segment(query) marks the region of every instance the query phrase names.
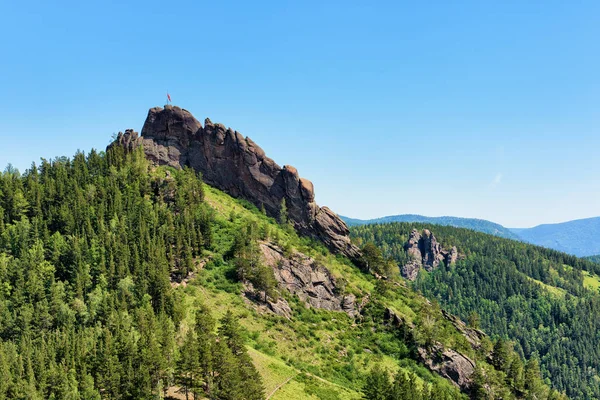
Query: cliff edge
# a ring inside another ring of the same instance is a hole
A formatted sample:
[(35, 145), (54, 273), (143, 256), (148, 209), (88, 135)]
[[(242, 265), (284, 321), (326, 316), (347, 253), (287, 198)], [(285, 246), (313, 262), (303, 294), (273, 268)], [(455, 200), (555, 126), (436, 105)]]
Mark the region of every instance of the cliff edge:
[(163, 108), (155, 107), (150, 109), (140, 136), (132, 130), (120, 133), (115, 141), (108, 147), (119, 145), (129, 152), (141, 145), (148, 159), (156, 165), (167, 165), (177, 168), (182, 168), (188, 166), (201, 173), (205, 182), (235, 197), (244, 199), (265, 210), (268, 216), (279, 218), (282, 200), (285, 199), (288, 212), (288, 219), (299, 233), (321, 241), (333, 252), (345, 255), (356, 262), (360, 262), (360, 250), (350, 242), (348, 227), (340, 218), (327, 207), (320, 207), (316, 204), (313, 184), (308, 180), (300, 177), (296, 168), (286, 165), (282, 168), (265, 154), (263, 150), (249, 138), (242, 136), (239, 132), (206, 118), (204, 126), (188, 111), (176, 106), (167, 105)]

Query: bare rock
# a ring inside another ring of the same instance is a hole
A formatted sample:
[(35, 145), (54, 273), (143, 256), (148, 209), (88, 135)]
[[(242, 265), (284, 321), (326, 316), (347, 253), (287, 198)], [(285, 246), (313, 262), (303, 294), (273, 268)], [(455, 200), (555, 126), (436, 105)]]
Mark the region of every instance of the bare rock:
[(251, 282), (245, 282), (243, 294), (247, 303), (255, 306), (260, 310), (273, 312), (273, 313), (291, 320), (292, 311), (287, 301), (281, 297), (274, 299), (266, 296), (264, 291), (257, 291)]
[(395, 311), (390, 308), (386, 308), (384, 315), (384, 320), (392, 326), (398, 328), (403, 328), (414, 329), (414, 325), (408, 322), (403, 318), (401, 316), (397, 315)]
[(419, 272), (422, 267), (422, 263), (421, 261), (417, 259), (413, 259), (405, 264), (401, 269), (401, 272), (402, 276), (412, 281), (416, 280), (417, 277)]
[[(432, 347), (428, 348), (422, 347), (417, 347), (417, 354), (420, 361), (428, 368), (433, 371), (450, 380), (463, 391), (468, 391), (472, 384), (472, 377), (475, 370), (475, 362), (465, 355), (452, 349), (448, 349), (439, 343), (435, 343)], [(404, 334), (405, 339), (410, 342), (414, 342), (414, 325), (400, 316), (392, 308), (386, 308), (384, 315), (384, 321), (388, 324)], [(452, 322), (460, 321), (458, 318), (444, 312), (444, 316)], [(464, 324), (459, 331), (464, 334), (470, 330), (469, 329)]]
[(471, 387), (473, 382), (472, 379), (475, 369), (475, 362), (461, 353), (451, 349), (445, 349), (441, 344), (436, 344), (431, 349), (427, 349), (420, 347), (418, 349), (418, 354), (421, 361), (432, 371), (448, 379), (462, 390), (467, 392)]
[(421, 234), (414, 228), (410, 234), (407, 242), (404, 247), (410, 259), (401, 269), (402, 276), (410, 280), (415, 280), (421, 268), (431, 271), (439, 266), (440, 262), (444, 261), (448, 265), (455, 263), (458, 257), (458, 252), (455, 246), (450, 251), (443, 249), (441, 245), (437, 240), (431, 231), (425, 228)]
[(450, 264), (454, 264), (457, 261), (458, 257), (458, 251), (456, 247), (454, 245), (449, 252), (446, 258), (447, 258), (447, 262), (450, 266)]
[(292, 314), (292, 311), (288, 303), (285, 299), (281, 298), (280, 298), (276, 301), (268, 301), (267, 303), (269, 308), (276, 314), (284, 317), (288, 319), (290, 319)]
[(422, 245), (422, 240), (421, 236), (417, 230), (413, 229), (410, 234), (408, 241), (405, 245), (405, 249), (408, 255), (413, 258), (418, 265), (422, 265), (423, 255), (421, 251)]
[(260, 208), (264, 207), (270, 217), (279, 217), (281, 201), (285, 199), (290, 220), (298, 232), (321, 241), (332, 251), (346, 256), (360, 264), (360, 250), (350, 242), (348, 227), (338, 216), (326, 207), (319, 207), (314, 200), (314, 188), (311, 182), (299, 176), (298, 171), (292, 166), (281, 167), (265, 155), (264, 151), (249, 138), (245, 138), (238, 132), (219, 124), (215, 124), (207, 117), (204, 126), (186, 110), (170, 105), (164, 108), (156, 107), (150, 109), (142, 130), (141, 137), (131, 130), (119, 134), (115, 141), (109, 147), (119, 145), (129, 152), (141, 145), (148, 159), (156, 165), (167, 165), (179, 168), (188, 166), (202, 173), (205, 182), (235, 197), (246, 199)]
[(264, 262), (274, 270), (279, 286), (298, 296), (306, 304), (313, 307), (327, 310), (344, 312), (351, 317), (358, 315), (355, 304), (356, 300), (354, 295), (343, 295), (339, 292), (335, 277), (324, 266), (320, 265), (313, 259), (301, 253), (296, 252), (289, 258), (284, 257), (282, 249), (270, 242), (264, 242), (260, 244)]

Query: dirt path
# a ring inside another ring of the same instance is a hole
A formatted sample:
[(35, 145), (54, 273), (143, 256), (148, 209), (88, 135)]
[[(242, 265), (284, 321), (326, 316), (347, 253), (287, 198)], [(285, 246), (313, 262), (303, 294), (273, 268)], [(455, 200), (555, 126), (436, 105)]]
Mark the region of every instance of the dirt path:
[(266, 400), (268, 400), (282, 387), (286, 384), (298, 374), (296, 374), (291, 376), (275, 388), (266, 398)]

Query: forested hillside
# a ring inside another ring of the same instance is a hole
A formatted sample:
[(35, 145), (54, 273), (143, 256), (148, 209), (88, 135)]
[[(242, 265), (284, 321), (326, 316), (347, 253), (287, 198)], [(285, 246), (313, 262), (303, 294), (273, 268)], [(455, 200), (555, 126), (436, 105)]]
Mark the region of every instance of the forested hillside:
[[(147, 163), (141, 153), (126, 158), (118, 150), (105, 155), (93, 151), (87, 157), (80, 152), (72, 159), (44, 160), (38, 168), (34, 166), (23, 176), (9, 168), (0, 180), (0, 399), (149, 399), (166, 394), (169, 383), (191, 384), (190, 365), (185, 356), (193, 353), (179, 352), (176, 333), (185, 317), (183, 297), (171, 288), (169, 277), (186, 275), (193, 267), (193, 259), (211, 246), (211, 212), (203, 200), (203, 185), (191, 171), (181, 171), (169, 182), (149, 176)], [(238, 398), (242, 390), (250, 400), (263, 398), (262, 383), (242, 343), (240, 324), (230, 313), (221, 318), (219, 331), (214, 331), (215, 323), (205, 306), (199, 305), (194, 312), (196, 319), (184, 341), (188, 351), (196, 351), (199, 375), (215, 377), (205, 381), (207, 391), (220, 398)]]
[[(193, 171), (151, 166), (139, 150), (127, 155), (118, 146), (105, 153), (76, 154), (73, 159), (62, 158), (35, 165), (22, 174), (9, 167), (0, 177), (0, 399), (155, 399), (160, 398), (263, 399), (389, 399), (526, 398), (562, 398), (543, 384), (536, 360), (525, 363), (505, 342), (494, 342), (466, 328), (441, 311), (438, 302), (429, 302), (395, 278), (380, 280), (371, 273), (389, 264), (375, 251), (366, 252), (372, 271), (361, 271), (344, 258), (330, 254), (323, 245), (297, 235), (284, 218), (277, 222), (250, 205), (205, 185)], [(311, 307), (274, 282), (273, 270), (264, 266), (257, 248), (267, 243), (290, 259), (311, 259), (335, 278), (337, 295), (355, 298), (360, 315), (352, 317), (345, 313)], [(438, 356), (444, 354), (474, 362), (474, 375), (465, 375), (463, 394), (443, 373)], [(284, 300), (290, 307), (288, 316), (273, 313), (265, 301)]]
[(600, 364), (599, 334), (600, 330), (600, 297), (598, 293), (600, 265), (559, 252), (515, 241), (508, 240), (464, 229), (443, 226), (399, 223), (355, 227), (351, 229), (354, 239), (362, 243), (373, 242), (382, 248), (385, 255), (393, 257), (401, 265), (409, 259), (403, 247), (412, 229), (430, 229), (445, 247), (456, 246), (461, 257), (451, 266), (442, 265), (431, 272), (422, 272), (412, 286), (430, 299), (439, 301), (443, 307), (482, 328), (495, 337), (512, 341), (517, 352), (529, 359), (539, 358), (544, 377), (557, 389), (566, 391), (573, 398), (587, 399), (600, 397), (600, 382), (597, 377)]

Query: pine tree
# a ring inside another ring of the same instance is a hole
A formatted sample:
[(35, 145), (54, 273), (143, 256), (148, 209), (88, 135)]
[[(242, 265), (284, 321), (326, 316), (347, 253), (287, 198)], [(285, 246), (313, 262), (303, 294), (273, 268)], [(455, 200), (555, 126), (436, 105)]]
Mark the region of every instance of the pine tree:
[(497, 369), (501, 371), (506, 372), (508, 369), (510, 361), (510, 356), (508, 347), (509, 343), (508, 343), (500, 337), (496, 342), (493, 349), (492, 356), (492, 365)]
[(411, 383), (409, 378), (404, 370), (401, 369), (395, 374), (393, 383), (391, 389), (390, 394), (387, 398), (390, 400), (411, 400), (411, 395), (413, 391)]
[(544, 399), (547, 397), (548, 393), (547, 389), (544, 385), (541, 377), (541, 373), (538, 359), (533, 356), (526, 364), (524, 374), (526, 395), (526, 399), (529, 400)]
[(279, 223), (282, 225), (287, 225), (289, 222), (288, 211), (286, 203), (285, 196), (281, 201), (280, 205), (279, 216)]
[(390, 393), (392, 393), (392, 386), (389, 379), (389, 375), (387, 371), (381, 368), (380, 364), (376, 364), (371, 370), (367, 376), (362, 390), (364, 399), (369, 400), (388, 400)]
[[(243, 388), (239, 387), (239, 393), (243, 393), (243, 396), (237, 398), (245, 400), (261, 400), (264, 396), (264, 390), (261, 379), (248, 354), (244, 343), (245, 341), (242, 330), (237, 319), (229, 309), (221, 320), (221, 325), (218, 330), (219, 334), (219, 344), (225, 344), (233, 356), (236, 369), (237, 369), (235, 382), (239, 381), (243, 382)], [(229, 390), (237, 391), (234, 387), (234, 383), (227, 383)], [(226, 361), (228, 356), (221, 349), (221, 353)], [(222, 387), (223, 382), (219, 383)]]
[(243, 395), (244, 383), (241, 379), (238, 368), (238, 363), (234, 355), (225, 340), (220, 340), (215, 344), (214, 354), (215, 386), (210, 395), (210, 399), (221, 400), (240, 400), (244, 398)]
[(188, 331), (184, 338), (183, 344), (181, 348), (180, 356), (177, 367), (178, 379), (179, 384), (183, 386), (185, 391), (186, 400), (189, 400), (189, 393), (194, 392), (197, 385), (196, 379), (200, 374), (200, 366), (198, 354), (199, 351), (198, 346), (198, 342), (193, 331)]
[(264, 292), (264, 301), (266, 302), (268, 297), (275, 299), (277, 298), (277, 294), (276, 289), (278, 283), (275, 277), (273, 269), (271, 267), (259, 264), (255, 271), (253, 277), (252, 275), (251, 281), (258, 292)]
[(213, 380), (213, 373), (214, 365), (213, 354), (216, 338), (214, 333), (216, 322), (212, 317), (210, 311), (206, 305), (200, 304), (195, 315), (196, 319), (194, 327), (194, 331), (196, 336), (196, 358), (199, 370), (199, 378), (202, 379), (204, 392), (210, 396), (212, 392)]
[(473, 376), (473, 384), (471, 390), (471, 396), (473, 400), (493, 400), (489, 392), (485, 372), (481, 367), (476, 367)]

